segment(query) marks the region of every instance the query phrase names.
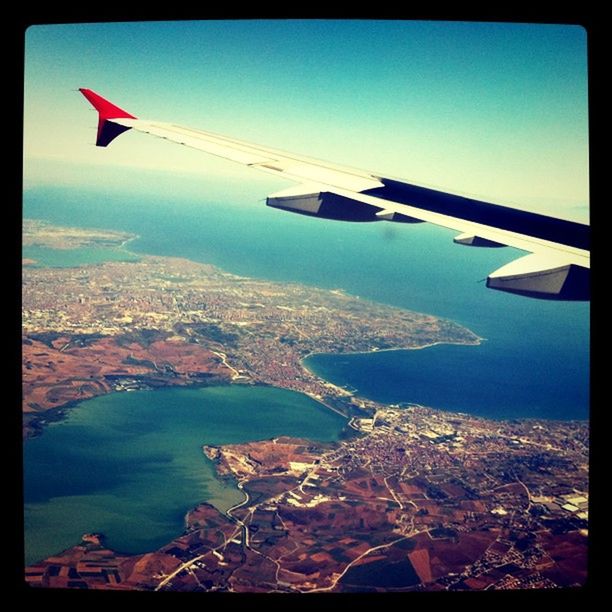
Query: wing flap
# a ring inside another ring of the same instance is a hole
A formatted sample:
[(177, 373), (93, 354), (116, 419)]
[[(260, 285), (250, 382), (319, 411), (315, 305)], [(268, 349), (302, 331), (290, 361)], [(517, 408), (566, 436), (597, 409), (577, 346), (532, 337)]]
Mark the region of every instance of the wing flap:
[(463, 245), (467, 246), (471, 246), (491, 248), (496, 248), (503, 247), (507, 246), (507, 245), (496, 242), (477, 236), (464, 233), (455, 237), (453, 240), (454, 243)]
[(588, 272), (585, 268), (569, 263), (564, 263), (555, 258), (539, 254), (530, 254), (505, 265), (489, 275), (487, 279), (487, 287), (511, 293), (544, 299), (583, 300), (588, 299), (590, 294), (590, 285)]
[(349, 195), (340, 194), (325, 185), (315, 184), (303, 184), (298, 186), (286, 189), (268, 196), (266, 203), (269, 206), (296, 213), (328, 219), (356, 222), (366, 222), (377, 221), (376, 208), (364, 203), (357, 201)]

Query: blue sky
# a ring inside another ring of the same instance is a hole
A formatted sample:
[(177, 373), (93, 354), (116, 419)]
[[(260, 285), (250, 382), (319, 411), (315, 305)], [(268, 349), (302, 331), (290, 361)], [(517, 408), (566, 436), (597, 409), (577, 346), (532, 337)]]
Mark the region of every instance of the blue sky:
[(63, 184), (147, 191), (159, 189), (216, 192), (227, 188), (256, 200), (288, 184), (227, 162), (140, 134), (124, 134), (107, 149), (93, 147), (97, 115), (75, 89), (87, 86), (139, 117), (178, 123), (450, 190), (578, 219), (588, 215), (588, 132), (586, 34), (579, 26), (398, 21), (224, 21), (34, 26), (26, 32), (25, 113), (24, 129), (25, 186)]

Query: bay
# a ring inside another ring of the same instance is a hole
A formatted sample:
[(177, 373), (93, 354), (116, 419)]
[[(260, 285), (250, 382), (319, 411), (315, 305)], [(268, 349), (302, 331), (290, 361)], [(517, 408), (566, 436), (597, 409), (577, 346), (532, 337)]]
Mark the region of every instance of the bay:
[(413, 403), (490, 418), (588, 419), (588, 386), (576, 383), (575, 370), (577, 361), (556, 364), (556, 371), (551, 372), (547, 356), (535, 351), (524, 351), (517, 355), (506, 356), (496, 341), (486, 341), (478, 346), (438, 345), (419, 350), (382, 351), (365, 354), (348, 354), (340, 355), (324, 354), (312, 355), (304, 361), (305, 366), (315, 374), (335, 384), (347, 387), (358, 395), (389, 404), (402, 403)]
[(151, 551), (166, 544), (183, 531), (185, 512), (204, 500), (223, 511), (243, 499), (243, 494), (231, 483), (217, 480), (212, 462), (203, 455), (202, 445), (218, 445), (268, 439), (284, 435), (322, 441), (338, 441), (346, 424), (345, 419), (304, 395), (272, 387), (216, 386), (204, 388), (170, 388), (157, 390), (115, 393), (87, 400), (68, 411), (65, 419), (49, 424), (41, 436), (27, 440), (24, 446), (24, 511), (26, 565), (78, 543), (85, 532), (103, 532), (110, 548), (123, 552), (136, 553)]

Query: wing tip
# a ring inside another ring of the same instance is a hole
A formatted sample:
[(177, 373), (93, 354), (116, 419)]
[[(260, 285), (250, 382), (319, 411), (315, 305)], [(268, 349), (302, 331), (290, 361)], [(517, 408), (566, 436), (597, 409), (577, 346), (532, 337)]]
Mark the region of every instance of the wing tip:
[(98, 113), (99, 117), (96, 142), (96, 146), (105, 147), (118, 136), (130, 128), (113, 123), (111, 119), (124, 118), (136, 119), (136, 117), (112, 103), (89, 88), (80, 87), (78, 90), (90, 103)]

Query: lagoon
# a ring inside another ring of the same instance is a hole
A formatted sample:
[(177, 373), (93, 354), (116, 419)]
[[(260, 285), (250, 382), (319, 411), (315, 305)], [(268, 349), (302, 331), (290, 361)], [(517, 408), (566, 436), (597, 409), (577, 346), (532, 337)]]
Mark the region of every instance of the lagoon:
[(85, 401), (68, 411), (65, 419), (49, 424), (41, 436), (27, 440), (24, 445), (25, 546), (26, 565), (79, 543), (84, 532), (103, 532), (110, 547), (121, 552), (136, 553), (151, 551), (166, 544), (183, 532), (185, 512), (200, 502), (209, 502), (223, 512), (244, 498), (233, 483), (217, 480), (212, 462), (202, 453), (202, 445), (218, 445), (268, 439), (284, 435), (328, 442), (339, 440), (346, 423), (345, 419), (304, 395), (272, 387), (231, 385), (200, 388), (168, 388), (158, 390), (114, 393)]
[(86, 265), (93, 265), (106, 262), (117, 261), (139, 261), (139, 256), (121, 247), (82, 247), (71, 249), (56, 249), (38, 246), (27, 246), (22, 249), (22, 258), (34, 261), (33, 267), (71, 268)]

